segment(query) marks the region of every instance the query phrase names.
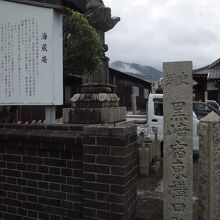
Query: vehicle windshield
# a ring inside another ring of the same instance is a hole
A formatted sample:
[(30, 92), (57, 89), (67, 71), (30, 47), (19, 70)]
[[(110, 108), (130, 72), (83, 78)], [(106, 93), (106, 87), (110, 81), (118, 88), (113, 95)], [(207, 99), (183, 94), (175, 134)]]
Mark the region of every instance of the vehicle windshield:
[(161, 98), (153, 98), (154, 106), (154, 114), (158, 116), (163, 116), (163, 99)]
[[(200, 119), (204, 117), (208, 114), (213, 111), (219, 115), (220, 115), (220, 111), (219, 111), (211, 105), (203, 102), (193, 102), (193, 111), (198, 119)], [(163, 116), (163, 98), (153, 98), (154, 106), (154, 115), (159, 116)]]
[(219, 110), (219, 105), (214, 101), (208, 101), (207, 99), (207, 103), (216, 109)]
[(220, 115), (220, 112), (215, 108), (211, 105), (203, 102), (193, 102), (193, 110), (195, 113), (198, 119), (200, 119), (204, 117), (208, 114), (213, 111), (219, 115)]

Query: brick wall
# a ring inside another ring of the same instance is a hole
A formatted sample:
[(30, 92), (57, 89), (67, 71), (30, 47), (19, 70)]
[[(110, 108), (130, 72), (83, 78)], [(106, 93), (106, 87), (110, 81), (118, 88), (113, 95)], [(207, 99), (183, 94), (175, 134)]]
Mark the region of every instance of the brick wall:
[(10, 126), (0, 129), (0, 165), (1, 169), (0, 174), (0, 193), (1, 197), (0, 202), (0, 217), (4, 219), (9, 219), (13, 220), (22, 219), (76, 219), (82, 217), (83, 199), (83, 195), (82, 148), (82, 143), (81, 132), (76, 130), (81, 130), (83, 128), (67, 126), (66, 127), (58, 126), (47, 127), (43, 126), (24, 126)]
[(137, 164), (136, 137), (134, 128), (131, 126), (112, 128), (108, 127), (104, 128), (90, 126), (86, 127), (67, 125), (45, 126), (19, 125), (0, 125), (0, 219), (17, 220), (31, 220), (38, 219), (59, 220), (82, 219), (131, 219), (134, 213), (136, 202), (136, 168)]
[(126, 128), (106, 127), (108, 128), (90, 126), (85, 128), (84, 133), (85, 137), (83, 141), (83, 148), (84, 154), (83, 153), (84, 168), (84, 187), (85, 191), (84, 202), (84, 216), (90, 219), (103, 219), (126, 220), (133, 219), (133, 216), (136, 205), (136, 189), (137, 167), (137, 157), (136, 130), (132, 127)]

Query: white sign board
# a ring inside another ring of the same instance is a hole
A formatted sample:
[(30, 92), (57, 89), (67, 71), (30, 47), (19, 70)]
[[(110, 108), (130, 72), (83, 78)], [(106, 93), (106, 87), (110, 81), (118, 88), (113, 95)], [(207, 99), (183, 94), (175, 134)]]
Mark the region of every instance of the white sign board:
[(132, 89), (132, 95), (137, 96), (139, 96), (139, 87), (133, 86)]
[(54, 9), (16, 3), (1, 0), (0, 3), (0, 105), (63, 105), (63, 70), (62, 47), (63, 42), (62, 37), (62, 15), (55, 11)]

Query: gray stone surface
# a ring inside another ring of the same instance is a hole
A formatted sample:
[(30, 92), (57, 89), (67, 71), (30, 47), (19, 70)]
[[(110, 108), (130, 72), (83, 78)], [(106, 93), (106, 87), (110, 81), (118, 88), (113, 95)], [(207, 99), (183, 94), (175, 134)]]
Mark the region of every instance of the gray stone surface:
[(120, 20), (120, 18), (118, 17), (112, 17), (111, 14), (111, 10), (109, 7), (105, 7), (103, 1), (99, 0), (87, 0), (86, 6), (87, 10), (86, 16), (92, 26), (96, 28), (98, 30), (104, 33), (112, 29)]
[[(95, 125), (94, 124), (85, 126), (84, 129), (84, 133), (86, 133), (88, 135), (93, 136), (97, 134), (98, 133), (102, 134), (104, 136), (119, 136), (121, 137), (128, 136), (134, 133), (136, 134), (137, 130), (135, 125), (134, 127), (133, 124), (129, 122), (125, 121), (126, 122), (122, 122), (114, 124)], [(127, 129), (124, 129), (125, 128)]]
[(156, 161), (160, 161), (161, 157), (161, 152), (160, 145), (161, 145), (160, 141), (156, 140), (152, 142), (154, 143), (153, 144), (155, 149), (155, 159)]
[(163, 172), (164, 178), (164, 220), (192, 220), (193, 216), (192, 189), (193, 174), (192, 167), (192, 62), (187, 61), (185, 62), (172, 62), (163, 64), (164, 80), (164, 91), (163, 89), (164, 97), (164, 168)]
[(68, 123), (79, 124), (93, 124), (110, 123), (114, 123), (124, 121), (126, 120), (126, 107), (114, 107), (110, 108), (67, 108), (63, 109), (63, 114), (64, 124), (70, 124)]
[(72, 98), (70, 99), (72, 107), (77, 108), (91, 108), (114, 107), (118, 107), (119, 105), (119, 100), (120, 100), (116, 94), (112, 93), (108, 94), (108, 93), (82, 93), (78, 94), (74, 94)]
[(138, 151), (139, 168), (139, 176), (141, 177), (145, 177), (149, 176), (150, 166), (150, 153), (149, 148), (139, 148)]
[(132, 108), (133, 114), (136, 115), (137, 113), (137, 106), (136, 99), (136, 95), (132, 94), (131, 96)]
[(151, 143), (152, 144), (147, 144), (149, 148), (150, 156), (149, 160), (150, 158), (150, 165), (153, 163), (154, 159), (154, 153), (153, 144)]
[[(113, 93), (99, 92), (106, 89), (106, 88), (101, 85), (93, 84), (93, 85), (84, 87), (85, 91), (79, 94), (74, 94), (71, 100), (71, 104), (72, 108), (63, 109), (63, 115), (64, 123), (89, 124), (114, 123), (120, 122), (122, 121), (126, 121), (126, 107), (119, 107), (119, 99), (117, 95)], [(110, 92), (111, 92), (111, 88), (109, 88)]]
[(198, 207), (198, 214), (200, 220), (220, 220), (220, 117), (216, 113), (212, 112), (211, 113), (202, 119), (201, 119), (199, 127), (200, 150), (199, 165), (199, 179), (198, 184), (199, 182)]

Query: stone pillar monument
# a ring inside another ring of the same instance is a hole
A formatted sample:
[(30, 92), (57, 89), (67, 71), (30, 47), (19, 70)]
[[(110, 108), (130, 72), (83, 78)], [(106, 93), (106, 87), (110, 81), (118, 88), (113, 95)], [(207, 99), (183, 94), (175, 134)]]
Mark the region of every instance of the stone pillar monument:
[(193, 216), (192, 195), (192, 183), (193, 179), (192, 158), (192, 62), (187, 61), (185, 62), (172, 62), (163, 64), (164, 80), (164, 99), (163, 103), (164, 111), (164, 186), (164, 220), (192, 220)]
[(198, 209), (198, 214), (199, 220), (220, 220), (220, 117), (216, 113), (212, 112), (210, 114), (200, 120), (199, 131), (199, 139), (200, 143), (199, 150), (199, 179), (198, 184), (199, 182)]

